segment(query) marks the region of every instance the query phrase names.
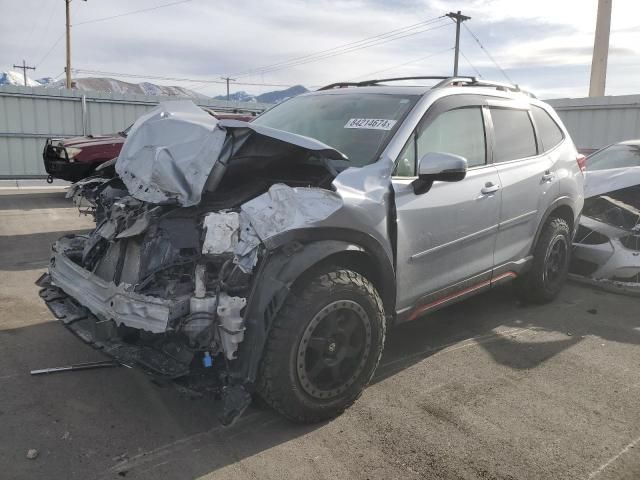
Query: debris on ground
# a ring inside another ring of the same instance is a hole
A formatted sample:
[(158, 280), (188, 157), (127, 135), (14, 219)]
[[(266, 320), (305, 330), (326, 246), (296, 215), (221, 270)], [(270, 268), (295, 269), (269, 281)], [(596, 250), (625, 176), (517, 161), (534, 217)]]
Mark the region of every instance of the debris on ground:
[(27, 451), (26, 458), (32, 460), (37, 458), (39, 454), (39, 451), (36, 449), (30, 449)]

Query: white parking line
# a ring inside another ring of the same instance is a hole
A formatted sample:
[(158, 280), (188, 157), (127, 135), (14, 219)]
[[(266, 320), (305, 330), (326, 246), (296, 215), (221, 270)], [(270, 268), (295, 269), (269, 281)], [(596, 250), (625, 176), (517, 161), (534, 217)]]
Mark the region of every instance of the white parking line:
[(589, 475), (588, 480), (595, 478), (619, 458), (626, 453), (632, 448), (640, 441), (640, 436), (626, 446), (617, 454), (610, 459), (595, 470)]

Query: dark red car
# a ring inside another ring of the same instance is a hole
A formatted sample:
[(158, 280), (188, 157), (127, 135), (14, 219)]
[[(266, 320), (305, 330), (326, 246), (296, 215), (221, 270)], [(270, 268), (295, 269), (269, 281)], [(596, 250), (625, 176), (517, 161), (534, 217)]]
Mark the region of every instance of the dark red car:
[(123, 131), (113, 134), (95, 136), (91, 135), (66, 138), (48, 138), (45, 143), (43, 153), (44, 167), (49, 175), (48, 182), (55, 178), (75, 182), (92, 174), (97, 166), (113, 158), (118, 156), (126, 138), (127, 133), (130, 127)]
[[(43, 153), (44, 167), (49, 176), (46, 180), (50, 182), (55, 178), (75, 182), (92, 175), (97, 167), (105, 162), (118, 156), (126, 139), (130, 126), (118, 133), (103, 135), (95, 135), (61, 138), (48, 138), (45, 143)], [(232, 119), (244, 121), (250, 121), (255, 117), (250, 114), (213, 112), (207, 109), (203, 109), (218, 119)]]

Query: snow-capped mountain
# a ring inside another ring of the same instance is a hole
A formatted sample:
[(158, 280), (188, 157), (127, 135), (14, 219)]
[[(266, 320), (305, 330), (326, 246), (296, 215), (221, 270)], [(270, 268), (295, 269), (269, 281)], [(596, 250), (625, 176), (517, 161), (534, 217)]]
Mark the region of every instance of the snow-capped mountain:
[[(229, 99), (230, 101), (253, 102), (257, 102), (256, 96), (248, 93), (244, 91), (240, 91), (229, 94)], [(227, 99), (226, 95), (221, 95), (214, 97), (217, 100), (225, 100)]]
[[(145, 82), (136, 84), (110, 78), (96, 77), (88, 77), (74, 79), (76, 89), (83, 91), (94, 91), (127, 94), (159, 95), (168, 96), (175, 96), (195, 98), (206, 98), (206, 96), (192, 90), (177, 86), (166, 86)], [(60, 87), (64, 86), (64, 81), (58, 81), (51, 85)]]
[(43, 77), (45, 78), (36, 79), (35, 81), (39, 83), (40, 85), (45, 86), (55, 83), (57, 81), (52, 77)]
[[(93, 91), (128, 94), (175, 96), (195, 98), (207, 98), (207, 96), (186, 88), (175, 86), (169, 86), (157, 85), (147, 82), (136, 84), (110, 78), (87, 77), (74, 79), (75, 88), (82, 91)], [(31, 79), (27, 75), (27, 86), (32, 87), (63, 88), (65, 84), (65, 79), (55, 81), (52, 77), (47, 77), (36, 80)], [(22, 73), (14, 71), (0, 72), (0, 85), (11, 85), (24, 86), (24, 79)]]
[(301, 85), (297, 85), (286, 89), (278, 91), (267, 92), (257, 96), (256, 98), (258, 102), (267, 103), (279, 103), (292, 97), (305, 93), (309, 91), (308, 89)]
[[(193, 90), (178, 86), (169, 86), (159, 85), (148, 82), (137, 83), (137, 84), (106, 77), (88, 77), (74, 79), (75, 88), (82, 91), (92, 91), (128, 94), (154, 95), (184, 97), (197, 99), (207, 98), (207, 96)], [(305, 87), (298, 85), (287, 89), (268, 92), (258, 95), (253, 95), (244, 91), (239, 91), (230, 95), (230, 100), (240, 102), (278, 103), (289, 98), (308, 91)], [(27, 76), (27, 87), (63, 88), (65, 84), (65, 79), (57, 81), (50, 77), (33, 80)], [(24, 79), (22, 73), (14, 71), (0, 72), (0, 85), (11, 85), (24, 86)], [(214, 99), (226, 100), (226, 95), (220, 95)]]
[[(229, 100), (234, 101), (269, 103), (279, 103), (289, 98), (308, 92), (309, 90), (300, 84), (286, 89), (264, 93), (256, 96), (243, 91), (235, 92), (229, 95)], [(220, 95), (213, 98), (221, 100), (226, 100), (226, 95)]]
[[(20, 72), (14, 71), (10, 71), (0, 72), (0, 85), (11, 85), (24, 86), (24, 75)], [(27, 76), (27, 86), (32, 87), (36, 86), (40, 86), (40, 84)]]

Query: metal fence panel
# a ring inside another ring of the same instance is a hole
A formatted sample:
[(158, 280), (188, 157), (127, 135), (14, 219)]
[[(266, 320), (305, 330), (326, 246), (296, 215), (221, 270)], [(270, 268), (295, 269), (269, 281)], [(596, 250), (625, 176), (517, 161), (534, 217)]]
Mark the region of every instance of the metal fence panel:
[(548, 100), (548, 104), (552, 105), (564, 123), (578, 148), (583, 149), (598, 149), (610, 144), (625, 140), (640, 139), (640, 95), (627, 95), (623, 96), (591, 97), (580, 98)]
[[(113, 94), (101, 92), (84, 92), (73, 90), (38, 87), (22, 87), (5, 85), (0, 87), (0, 178), (18, 178), (41, 177), (46, 175), (41, 156), (44, 143), (47, 137), (71, 136), (93, 134), (108, 134), (123, 130), (141, 115), (162, 101), (176, 100), (176, 97)], [(202, 98), (194, 101), (199, 105), (222, 111), (249, 111), (260, 112), (271, 105), (248, 102), (231, 102)]]

